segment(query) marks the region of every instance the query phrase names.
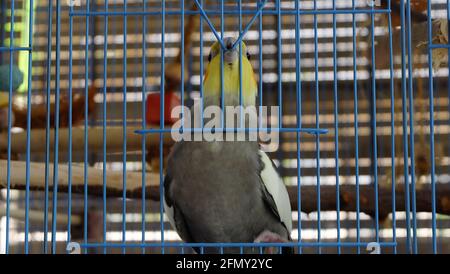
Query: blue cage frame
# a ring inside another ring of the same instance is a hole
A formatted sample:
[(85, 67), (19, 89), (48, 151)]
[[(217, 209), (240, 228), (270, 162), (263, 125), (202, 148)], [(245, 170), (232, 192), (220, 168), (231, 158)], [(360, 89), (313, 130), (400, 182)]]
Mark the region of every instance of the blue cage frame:
[[(282, 8), (281, 1), (258, 0), (257, 9), (243, 9), (242, 0), (236, 0), (237, 9), (224, 10), (224, 1), (220, 1), (220, 10), (206, 10), (202, 0), (194, 0), (198, 11), (186, 10), (185, 1), (181, 0), (178, 9), (167, 10), (165, 1), (161, 1), (160, 11), (147, 10), (146, 0), (141, 11), (127, 11), (127, 0), (122, 11), (109, 11), (108, 0), (104, 1), (105, 11), (90, 10), (90, 1), (86, 0), (85, 9), (75, 9), (72, 4), (68, 10), (69, 22), (69, 100), (68, 199), (67, 242), (71, 242), (72, 162), (72, 34), (74, 17), (86, 18), (86, 34), (90, 32), (88, 21), (93, 17), (105, 18), (103, 29), (106, 35), (109, 30), (108, 18), (140, 16), (144, 21), (151, 16), (159, 16), (161, 20), (161, 45), (165, 43), (166, 15), (180, 15), (181, 52), (184, 52), (184, 17), (193, 14), (200, 15), (200, 21), (206, 23), (223, 49), (224, 23), (217, 30), (208, 15), (220, 16), (221, 22), (225, 22), (225, 16), (236, 16), (239, 21), (239, 37), (233, 47), (240, 47), (245, 35), (251, 27), (259, 22), (258, 29), (262, 31), (262, 15), (273, 15), (277, 17), (276, 31), (281, 34), (283, 15), (295, 16), (296, 27), (295, 32), (296, 91), (297, 117), (296, 127), (282, 127), (282, 108), (280, 103), (280, 119), (278, 131), (297, 133), (297, 163), (300, 163), (300, 132), (315, 135), (316, 145), (317, 187), (317, 242), (302, 242), (301, 215), (301, 199), (297, 199), (298, 213), (298, 241), (289, 244), (211, 243), (169, 243), (165, 241), (164, 232), (163, 203), (160, 204), (160, 222), (161, 238), (159, 243), (147, 243), (145, 237), (146, 192), (142, 190), (142, 242), (129, 244), (125, 236), (127, 207), (126, 200), (127, 179), (126, 175), (127, 149), (126, 143), (127, 133), (127, 85), (123, 85), (123, 160), (123, 223), (122, 228), (123, 234), (122, 243), (87, 242), (87, 221), (84, 222), (84, 242), (79, 245), (83, 248), (120, 248), (125, 253), (127, 248), (160, 248), (163, 254), (166, 247), (178, 247), (182, 250), (187, 247), (239, 247), (292, 246), (301, 249), (305, 247), (336, 247), (339, 254), (342, 247), (355, 247), (359, 252), (369, 244), (360, 240), (359, 206), (357, 206), (357, 242), (342, 242), (340, 232), (339, 165), (335, 165), (336, 181), (336, 199), (337, 237), (335, 242), (322, 242), (320, 231), (320, 135), (327, 134), (330, 129), (322, 128), (317, 118), (315, 122), (315, 128), (303, 128), (301, 104), (302, 99), (300, 18), (304, 15), (314, 16), (315, 102), (315, 115), (319, 117), (319, 106), (318, 27), (317, 16), (325, 14), (333, 15), (333, 83), (334, 129), (335, 161), (339, 161), (339, 142), (338, 105), (336, 16), (340, 14), (352, 15), (353, 49), (356, 49), (356, 27), (355, 14), (367, 14), (371, 21), (370, 31), (372, 42), (375, 38), (375, 15), (383, 13), (388, 16), (390, 50), (389, 55), (391, 117), (394, 117), (394, 74), (391, 11), (391, 0), (387, 1), (387, 8), (377, 8), (373, 5), (365, 9), (358, 9), (352, 0), (352, 9), (339, 9), (334, 0), (331, 9), (320, 9), (315, 1), (312, 9), (302, 9), (300, 1), (293, 1), (294, 8)], [(407, 109), (414, 104), (413, 88), (413, 67), (411, 57), (413, 49), (411, 41), (411, 15), (410, 0), (401, 1), (401, 70), (403, 161), (414, 159), (414, 135), (407, 132), (414, 132), (414, 110)], [(33, 0), (29, 0), (29, 45), (0, 45), (0, 52), (9, 52), (9, 67), (8, 138), (6, 186), (6, 225), (9, 229), (11, 180), (11, 120), (13, 89), (13, 57), (16, 52), (28, 52), (28, 88), (25, 96), (32, 97), (33, 42)], [(44, 253), (56, 251), (56, 219), (49, 216), (49, 195), (52, 191), (52, 216), (57, 216), (58, 190), (58, 168), (53, 169), (53, 182), (49, 182), (50, 144), (50, 130), (47, 125), (45, 151), (46, 173), (45, 190), (45, 224), (51, 219), (51, 226), (44, 225)], [(408, 253), (418, 253), (416, 206), (415, 160), (411, 160), (411, 165), (404, 165), (403, 170), (406, 203), (406, 249)], [(434, 109), (434, 88), (433, 81), (428, 82), (431, 173), (432, 252), (437, 253), (435, 154)], [(47, 56), (55, 52), (54, 70), (59, 73), (61, 62), (61, 17), (63, 13), (60, 0), (53, 7), (53, 1), (49, 1), (48, 36)], [(376, 119), (372, 119), (374, 160), (375, 240), (383, 247), (390, 247), (397, 253), (395, 195), (395, 183), (392, 184), (392, 241), (380, 242), (378, 214), (378, 188)], [(142, 114), (141, 129), (135, 132), (142, 135), (142, 151), (146, 151), (145, 134), (159, 134), (160, 180), (160, 197), (164, 196), (163, 179), (163, 134), (172, 131), (164, 127), (164, 73), (160, 77), (161, 98), (160, 105), (160, 128), (147, 128), (145, 113), (145, 100), (142, 100)], [(24, 253), (29, 253), (29, 229), (30, 161), (31, 99), (27, 99), (26, 176), (25, 201)], [(58, 161), (59, 124), (60, 72), (54, 79), (47, 73), (46, 95), (49, 99), (52, 92), (50, 82), (55, 82), (55, 122), (53, 156), (53, 166), (63, 165)], [(450, 50), (450, 45), (433, 44), (431, 16), (428, 16), (428, 63), (429, 79), (433, 79), (432, 50), (440, 48)], [(106, 166), (107, 103), (106, 99), (107, 87), (104, 83), (102, 88), (103, 142), (103, 166)], [(142, 99), (147, 97), (146, 85), (147, 65), (145, 58), (147, 25), (143, 23), (142, 28)], [(375, 47), (371, 46), (371, 62), (372, 116), (376, 117), (376, 86)], [(127, 19), (123, 24), (123, 79), (125, 84), (127, 77)], [(358, 137), (358, 90), (357, 81), (353, 81), (354, 105), (354, 134)], [(106, 169), (103, 168), (103, 233), (106, 240)], [(356, 152), (355, 156), (357, 205), (360, 203), (358, 173), (359, 138), (355, 138)], [(89, 82), (89, 36), (85, 35), (85, 83)], [(84, 220), (88, 218), (88, 199), (87, 168), (84, 170)], [(56, 9), (56, 48), (52, 49), (52, 35), (53, 9)], [(391, 166), (395, 166), (395, 138), (392, 134)], [(357, 80), (356, 50), (353, 50), (353, 77)], [(11, 29), (14, 29), (15, 1), (11, 1)], [(281, 79), (277, 85), (277, 98), (281, 103), (283, 94)], [(200, 56), (203, 56), (203, 24), (200, 24)], [(278, 50), (278, 78), (282, 73), (282, 54)], [(88, 146), (85, 140), (84, 151), (84, 167), (88, 166)], [(161, 71), (165, 72), (165, 46), (160, 51), (162, 58)], [(297, 167), (298, 186), (297, 195), (301, 197), (300, 167)], [(88, 119), (84, 119), (84, 139), (88, 139)], [(46, 72), (51, 71), (53, 67), (51, 58), (47, 58)], [(260, 106), (263, 98), (263, 83), (259, 80)], [(184, 105), (185, 86), (182, 81), (180, 93)], [(251, 15), (250, 21), (243, 27), (243, 15)], [(5, 250), (9, 252), (9, 237), (7, 228)], [(146, 173), (142, 170), (142, 188), (145, 189)], [(103, 54), (107, 57), (108, 43), (103, 43)], [(274, 2), (275, 9), (267, 9), (268, 2)], [(431, 1), (428, 1), (427, 14), (431, 15)], [(102, 65), (107, 68), (109, 59), (104, 57)], [(278, 34), (277, 45), (281, 49), (282, 39)], [(106, 68), (102, 76), (105, 83), (108, 76)], [(11, 31), (8, 39), (13, 42), (15, 33)], [(200, 60), (200, 71), (204, 70), (203, 58)], [(84, 90), (87, 99), (89, 89), (86, 83)], [(185, 59), (183, 54), (180, 67), (184, 68)], [(143, 152), (141, 161), (144, 167), (146, 159)], [(46, 100), (46, 108), (50, 111), (50, 100)], [(262, 65), (257, 72), (262, 80)], [(394, 119), (391, 119), (390, 128), (394, 131)], [(391, 175), (393, 183), (396, 177), (394, 169)], [(263, 59), (261, 50), (258, 59), (261, 64)], [(83, 111), (88, 117), (88, 103)], [(203, 91), (200, 77), (200, 93), (203, 98)], [(239, 130), (223, 128), (218, 130), (230, 131)], [(47, 242), (51, 242), (51, 251), (47, 247)], [(186, 78), (181, 68), (181, 79)], [(260, 38), (258, 47), (264, 46)], [(49, 114), (46, 125), (50, 124)], [(51, 239), (46, 238), (50, 231)], [(221, 50), (221, 64), (223, 59)]]

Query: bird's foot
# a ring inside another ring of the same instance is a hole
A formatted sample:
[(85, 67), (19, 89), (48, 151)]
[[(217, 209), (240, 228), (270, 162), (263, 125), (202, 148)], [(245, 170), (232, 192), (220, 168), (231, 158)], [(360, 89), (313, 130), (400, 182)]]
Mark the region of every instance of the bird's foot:
[[(267, 230), (265, 230), (256, 237), (254, 241), (256, 243), (284, 243), (288, 242), (288, 241), (280, 236), (280, 235)], [(279, 253), (280, 249), (281, 248), (273, 247), (269, 247), (266, 249), (268, 254), (272, 254)]]
[(258, 235), (254, 241), (256, 243), (264, 242), (271, 243), (271, 242), (276, 243), (281, 243), (288, 242), (280, 236), (280, 235), (267, 230), (266, 230), (262, 232), (262, 233)]

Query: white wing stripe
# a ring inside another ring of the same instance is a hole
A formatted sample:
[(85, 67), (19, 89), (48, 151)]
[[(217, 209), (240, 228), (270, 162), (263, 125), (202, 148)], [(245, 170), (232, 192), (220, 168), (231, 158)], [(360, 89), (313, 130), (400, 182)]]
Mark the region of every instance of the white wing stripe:
[[(164, 209), (165, 213), (168, 218), (169, 221), (171, 225), (174, 230), (177, 230), (175, 225), (174, 216), (174, 211), (173, 206), (171, 207), (168, 206), (164, 195), (163, 199), (164, 205)], [(167, 188), (165, 191), (169, 191)]]
[(264, 184), (267, 190), (272, 196), (275, 202), (276, 207), (281, 220), (286, 226), (290, 234), (292, 230), (292, 214), (289, 197), (286, 187), (283, 182), (282, 179), (274, 168), (270, 159), (264, 151), (258, 151), (264, 164), (264, 168), (261, 172), (261, 177)]

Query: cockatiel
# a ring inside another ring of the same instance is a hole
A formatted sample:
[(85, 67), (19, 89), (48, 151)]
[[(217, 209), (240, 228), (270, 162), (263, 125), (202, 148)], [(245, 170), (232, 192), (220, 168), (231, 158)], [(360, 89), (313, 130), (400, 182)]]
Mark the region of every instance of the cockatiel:
[[(180, 141), (175, 144), (168, 159), (167, 173), (164, 180), (164, 205), (166, 214), (172, 226), (184, 241), (190, 243), (220, 243), (287, 242), (291, 240), (290, 234), (292, 229), (292, 214), (287, 190), (272, 161), (260, 148), (258, 141)], [(223, 54), (223, 88), (225, 106), (239, 106), (239, 47), (231, 47), (236, 42), (232, 37), (223, 40), (226, 49)], [(204, 106), (220, 106), (221, 96), (220, 44), (216, 42), (211, 49), (209, 61), (204, 78)], [(246, 46), (242, 42), (242, 105), (254, 107), (257, 94), (257, 87)], [(238, 247), (229, 247), (222, 250), (226, 253), (238, 253), (242, 250)], [(207, 247), (202, 250), (206, 253), (219, 253), (219, 248)], [(260, 248), (244, 248), (244, 253), (260, 253)], [(286, 253), (292, 252), (292, 248), (286, 247), (281, 250)], [(194, 248), (198, 253), (200, 248)]]

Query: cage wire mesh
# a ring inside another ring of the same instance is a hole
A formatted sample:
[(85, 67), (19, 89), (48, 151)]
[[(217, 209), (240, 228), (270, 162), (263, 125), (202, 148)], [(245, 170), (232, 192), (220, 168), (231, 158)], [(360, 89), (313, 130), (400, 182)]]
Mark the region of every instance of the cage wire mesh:
[(202, 96), (202, 82), (210, 47), (216, 41), (229, 36), (241, 39), (247, 45), (258, 86), (259, 105), (280, 106), (280, 144), (278, 150), (269, 154), (277, 165), (290, 194), (293, 221), (292, 244), (298, 253), (368, 253), (367, 245), (372, 242), (380, 243), (380, 253), (450, 253), (449, 205), (450, 131), (448, 40), (449, 0), (414, 1), (322, 0), (287, 1), (282, 0), (106, 1), (69, 0), (65, 1), (0, 0), (0, 90), (2, 97), (0, 119), (0, 187), (0, 253), (66, 253), (68, 242), (80, 243), (82, 253), (193, 253), (169, 224), (159, 200), (168, 151), (172, 143), (164, 129), (171, 102), (179, 98), (183, 105), (190, 106)]

